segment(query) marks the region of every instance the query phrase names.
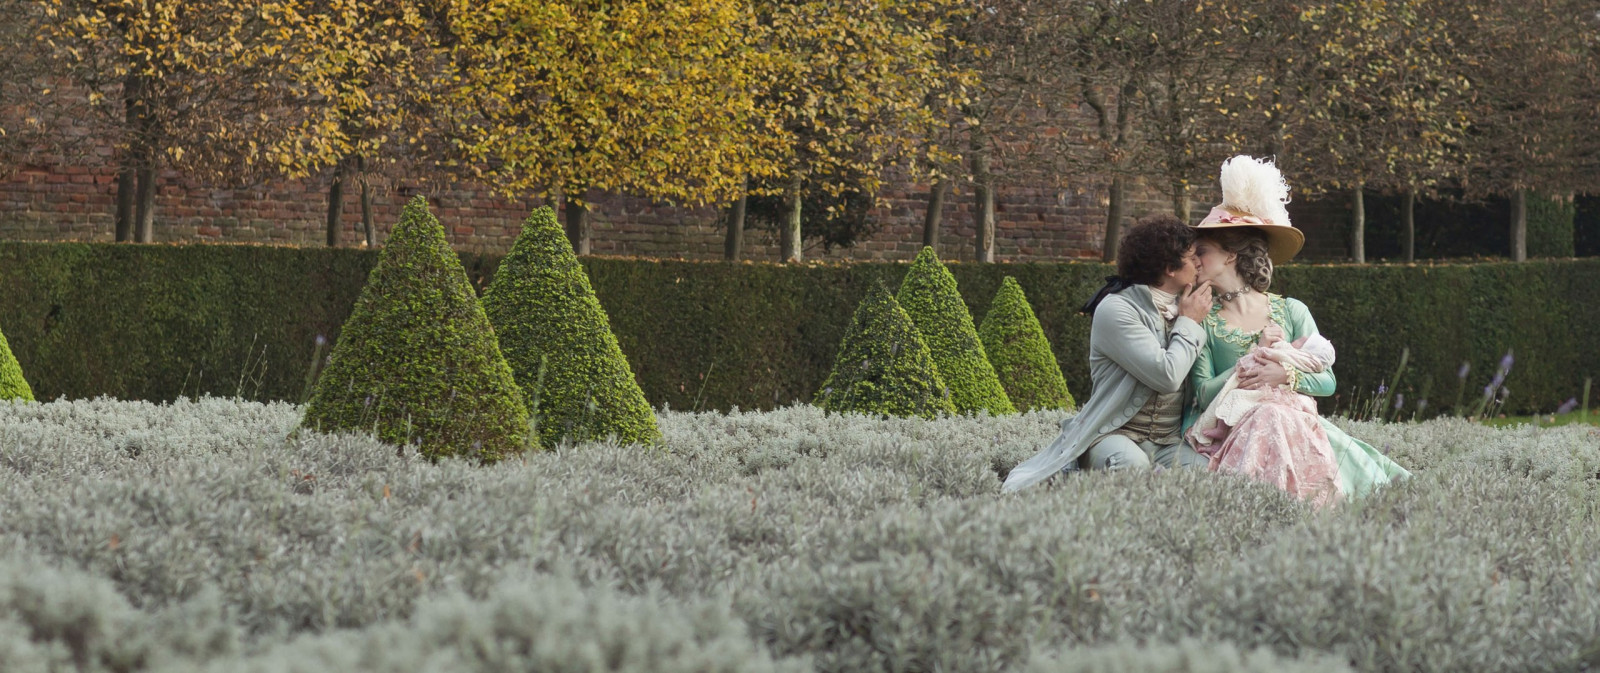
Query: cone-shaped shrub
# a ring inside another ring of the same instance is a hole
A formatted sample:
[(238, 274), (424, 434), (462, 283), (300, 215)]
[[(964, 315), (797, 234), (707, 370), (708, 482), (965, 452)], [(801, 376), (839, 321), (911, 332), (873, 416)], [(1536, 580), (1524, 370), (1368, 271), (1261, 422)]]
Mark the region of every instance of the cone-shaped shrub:
[(930, 247), (924, 247), (902, 282), (896, 298), (912, 320), (931, 351), (939, 373), (950, 390), (952, 402), (959, 413), (971, 413), (986, 409), (992, 415), (1011, 414), (1016, 412), (984, 352), (971, 316), (958, 291), (956, 280)]
[(655, 416), (611, 330), (608, 319), (552, 210), (542, 207), (532, 213), (508, 256), (502, 261), (482, 301), (537, 424), (542, 444), (548, 448), (564, 438), (576, 440), (601, 439), (614, 435), (624, 443), (651, 443), (659, 437)]
[(817, 406), (828, 411), (932, 418), (941, 413), (954, 413), (955, 409), (930, 352), (908, 315), (881, 282), (875, 284), (858, 307), (849, 330), (843, 340), (832, 371), (814, 400)]
[(14, 356), (4, 335), (0, 331), (0, 401), (11, 400), (35, 401), (31, 388), (23, 376), (20, 365)]
[(1057, 361), (1041, 327), (1019, 284), (1013, 277), (1006, 276), (978, 332), (988, 358), (1014, 405), (1021, 411), (1037, 409), (1072, 409), (1076, 406)]
[(519, 451), (526, 445), (528, 415), (511, 370), (501, 353), (492, 328), (460, 262), (421, 195), (408, 203), (342, 330), (305, 412), (303, 426), (324, 431), (372, 432), (384, 442), (415, 445), (428, 458), (457, 455), (491, 461)]

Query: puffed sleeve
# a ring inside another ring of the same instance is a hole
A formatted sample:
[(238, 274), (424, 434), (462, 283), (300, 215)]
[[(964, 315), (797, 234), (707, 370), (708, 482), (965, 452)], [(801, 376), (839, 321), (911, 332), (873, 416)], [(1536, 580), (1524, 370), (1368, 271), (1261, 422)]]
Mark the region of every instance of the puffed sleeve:
[[(1302, 337), (1320, 333), (1314, 319), (1306, 306), (1297, 299), (1286, 298), (1286, 317), (1288, 324), (1284, 327), (1290, 341), (1296, 340)], [(1331, 366), (1321, 372), (1313, 373), (1301, 372), (1295, 388), (1296, 392), (1316, 397), (1332, 396), (1336, 388), (1336, 378)]]
[[(1191, 373), (1190, 381), (1195, 394), (1195, 403), (1198, 409), (1207, 409), (1233, 373), (1235, 368), (1231, 367), (1224, 371), (1218, 372), (1214, 371), (1212, 349), (1209, 343), (1201, 348)], [(1209, 340), (1209, 331), (1205, 337)]]

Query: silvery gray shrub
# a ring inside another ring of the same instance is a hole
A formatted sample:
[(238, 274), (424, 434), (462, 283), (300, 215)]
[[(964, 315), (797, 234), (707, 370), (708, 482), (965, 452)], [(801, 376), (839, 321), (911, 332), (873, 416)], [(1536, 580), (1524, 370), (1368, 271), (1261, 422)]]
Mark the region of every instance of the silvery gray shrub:
[(1076, 476), (1003, 497), (997, 477), (1055, 435), (1059, 414), (879, 420), (796, 407), (761, 413), (661, 413), (659, 449), (588, 444), (483, 467), (452, 459), (436, 463), (358, 435), (294, 434), (299, 408), (207, 398), (163, 405), (102, 399), (0, 405), (0, 670), (529, 670), (574, 661), (566, 670), (1077, 671), (1131, 666), (1153, 670), (1269, 670), (1569, 670), (1600, 666), (1600, 489), (1600, 431), (1579, 427), (1493, 429), (1450, 419), (1414, 425), (1345, 424), (1416, 471), (1416, 479), (1322, 513), (1236, 477), (1184, 472)]

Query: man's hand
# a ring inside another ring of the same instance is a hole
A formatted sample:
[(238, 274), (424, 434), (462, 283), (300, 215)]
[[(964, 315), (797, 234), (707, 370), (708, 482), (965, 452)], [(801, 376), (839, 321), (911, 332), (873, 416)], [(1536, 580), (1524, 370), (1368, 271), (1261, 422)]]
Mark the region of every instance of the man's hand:
[(1238, 384), (1240, 389), (1251, 390), (1262, 390), (1286, 384), (1288, 380), (1288, 373), (1282, 364), (1266, 358), (1261, 358), (1267, 361), (1260, 367), (1240, 376)]
[(1208, 315), (1213, 304), (1213, 292), (1211, 286), (1211, 281), (1207, 280), (1195, 285), (1186, 286), (1184, 293), (1179, 300), (1179, 314), (1199, 323)]

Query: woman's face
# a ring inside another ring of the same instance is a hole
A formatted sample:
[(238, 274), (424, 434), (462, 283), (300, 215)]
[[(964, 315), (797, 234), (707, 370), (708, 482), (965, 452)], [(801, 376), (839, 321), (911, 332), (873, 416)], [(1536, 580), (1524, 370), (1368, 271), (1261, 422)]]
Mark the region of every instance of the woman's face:
[(1214, 240), (1203, 238), (1196, 242), (1195, 250), (1198, 266), (1198, 281), (1206, 281), (1231, 280), (1236, 279), (1237, 275), (1235, 264), (1237, 256), (1227, 252)]

